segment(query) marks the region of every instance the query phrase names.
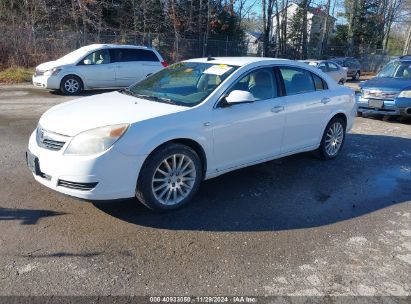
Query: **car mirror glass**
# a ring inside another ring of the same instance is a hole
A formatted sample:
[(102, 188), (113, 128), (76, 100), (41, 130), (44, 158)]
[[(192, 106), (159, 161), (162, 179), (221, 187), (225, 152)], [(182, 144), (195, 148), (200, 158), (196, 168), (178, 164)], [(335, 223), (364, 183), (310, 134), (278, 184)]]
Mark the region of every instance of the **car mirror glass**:
[(91, 65), (92, 63), (90, 59), (86, 59), (82, 62), (86, 65)]

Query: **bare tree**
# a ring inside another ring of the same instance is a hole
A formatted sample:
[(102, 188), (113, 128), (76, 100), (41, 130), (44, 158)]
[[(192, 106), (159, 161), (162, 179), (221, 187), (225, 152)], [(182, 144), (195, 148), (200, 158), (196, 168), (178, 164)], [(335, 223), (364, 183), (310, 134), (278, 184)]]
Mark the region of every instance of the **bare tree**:
[(262, 4), (263, 24), (263, 56), (269, 56), (270, 52), (271, 37), (273, 12), (275, 0), (262, 0)]

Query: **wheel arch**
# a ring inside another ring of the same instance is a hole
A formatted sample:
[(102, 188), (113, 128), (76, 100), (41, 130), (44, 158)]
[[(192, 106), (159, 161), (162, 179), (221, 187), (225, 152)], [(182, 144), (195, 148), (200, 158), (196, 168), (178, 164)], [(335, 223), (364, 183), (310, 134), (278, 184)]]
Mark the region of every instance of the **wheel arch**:
[(154, 153), (163, 147), (170, 144), (175, 143), (184, 145), (189, 147), (195, 151), (199, 157), (201, 162), (203, 171), (202, 178), (204, 179), (207, 169), (207, 158), (206, 153), (204, 148), (201, 144), (194, 140), (190, 138), (174, 138), (176, 139), (172, 139), (168, 140), (154, 148), (147, 156), (144, 162), (145, 163), (150, 157)]
[(348, 124), (347, 117), (343, 112), (339, 112), (337, 113), (330, 118), (327, 123), (328, 126), (328, 123), (332, 120), (337, 117), (339, 117), (343, 119), (345, 124), (345, 127), (347, 127), (347, 122)]
[(75, 73), (68, 73), (68, 74), (63, 76), (60, 82), (60, 88), (63, 84), (63, 80), (67, 77), (70, 76), (74, 76), (80, 79), (83, 91), (85, 88), (85, 83), (82, 77), (79, 75)]
[(348, 118), (347, 116), (344, 112), (340, 111), (333, 113), (329, 116), (330, 117), (323, 122), (325, 122), (323, 126), (322, 127), (322, 132), (318, 139), (318, 145), (320, 144), (322, 137), (328, 125), (334, 118), (339, 117), (343, 119), (345, 124), (346, 129), (347, 127), (348, 122)]

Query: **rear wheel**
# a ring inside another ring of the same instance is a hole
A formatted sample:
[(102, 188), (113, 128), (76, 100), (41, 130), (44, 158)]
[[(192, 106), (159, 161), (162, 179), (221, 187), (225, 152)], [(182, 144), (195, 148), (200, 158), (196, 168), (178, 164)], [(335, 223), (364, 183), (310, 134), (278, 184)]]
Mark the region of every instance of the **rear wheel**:
[(338, 83), (338, 84), (343, 85), (344, 85), (345, 82), (344, 79), (341, 79)]
[(343, 146), (345, 140), (346, 130), (346, 125), (344, 120), (340, 117), (335, 117), (330, 121), (325, 129), (321, 142), (320, 146), (318, 150), (320, 157), (326, 160), (331, 159), (337, 157)]
[(155, 151), (146, 161), (142, 169), (137, 183), (136, 192), (136, 197), (146, 206), (150, 209), (157, 211), (162, 211), (176, 209), (186, 204), (191, 200), (198, 190), (202, 179), (202, 167), (200, 159), (194, 150), (184, 145), (178, 144), (169, 144)]
[(83, 89), (83, 84), (80, 78), (74, 75), (68, 75), (63, 78), (60, 85), (60, 89), (63, 94), (68, 95), (76, 95), (80, 93)]

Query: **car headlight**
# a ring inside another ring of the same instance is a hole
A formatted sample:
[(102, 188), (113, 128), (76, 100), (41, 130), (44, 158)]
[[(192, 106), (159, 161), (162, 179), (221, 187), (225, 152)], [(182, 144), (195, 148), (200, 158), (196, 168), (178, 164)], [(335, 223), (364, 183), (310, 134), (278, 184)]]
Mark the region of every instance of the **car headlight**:
[(85, 156), (100, 153), (105, 151), (111, 147), (116, 141), (120, 139), (123, 134), (128, 130), (129, 124), (116, 124), (118, 125), (113, 125), (101, 127), (94, 129), (88, 130), (78, 134), (72, 139), (65, 151), (63, 155), (74, 155)]
[(407, 90), (400, 92), (401, 93), (397, 96), (399, 97), (402, 98), (400, 97), (407, 98), (411, 98), (411, 90)]
[(55, 68), (45, 71), (43, 75), (48, 76), (54, 76), (58, 74), (61, 70), (61, 68)]

